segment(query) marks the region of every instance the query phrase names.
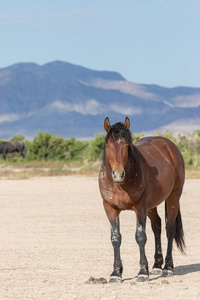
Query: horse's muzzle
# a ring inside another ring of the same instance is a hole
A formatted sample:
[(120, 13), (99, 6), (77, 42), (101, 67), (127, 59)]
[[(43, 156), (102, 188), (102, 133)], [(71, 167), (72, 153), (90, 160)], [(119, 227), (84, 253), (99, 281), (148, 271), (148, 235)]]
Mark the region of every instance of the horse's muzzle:
[(120, 172), (118, 172), (114, 170), (112, 172), (112, 177), (114, 182), (117, 183), (122, 183), (124, 181), (125, 177), (125, 171), (123, 170)]

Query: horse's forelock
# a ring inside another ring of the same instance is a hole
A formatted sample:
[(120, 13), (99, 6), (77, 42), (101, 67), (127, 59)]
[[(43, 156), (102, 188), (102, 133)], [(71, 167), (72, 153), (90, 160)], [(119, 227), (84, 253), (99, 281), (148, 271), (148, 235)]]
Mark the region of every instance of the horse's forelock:
[(132, 143), (132, 135), (131, 131), (125, 128), (123, 123), (119, 122), (113, 125), (112, 125), (106, 137), (106, 141), (112, 137), (113, 138), (117, 141), (123, 138), (130, 144)]

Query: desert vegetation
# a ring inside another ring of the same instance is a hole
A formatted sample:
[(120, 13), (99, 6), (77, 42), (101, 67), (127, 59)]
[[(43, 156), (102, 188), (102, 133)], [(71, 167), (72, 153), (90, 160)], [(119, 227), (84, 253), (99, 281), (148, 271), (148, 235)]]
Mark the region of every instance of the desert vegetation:
[[(48, 175), (64, 175), (76, 173), (76, 172), (86, 174), (93, 174), (98, 172), (103, 156), (105, 134), (96, 135), (92, 141), (81, 141), (74, 138), (68, 139), (48, 133), (40, 132), (31, 141), (20, 135), (15, 136), (10, 140), (15, 140), (24, 141), (27, 149), (27, 154), (25, 159), (21, 158), (18, 153), (7, 154), (7, 158), (6, 162), (1, 159), (0, 163), (1, 171), (7, 172), (14, 167), (22, 170), (26, 170), (31, 175), (34, 169), (34, 174), (41, 175), (45, 174)], [(182, 153), (184, 158), (187, 172), (192, 177), (200, 173), (200, 130), (196, 130), (192, 134), (173, 136), (171, 132), (167, 130), (164, 134), (157, 132), (153, 135), (160, 135), (168, 138), (176, 144)], [(133, 142), (134, 142), (145, 135), (142, 133), (137, 133), (133, 135)]]

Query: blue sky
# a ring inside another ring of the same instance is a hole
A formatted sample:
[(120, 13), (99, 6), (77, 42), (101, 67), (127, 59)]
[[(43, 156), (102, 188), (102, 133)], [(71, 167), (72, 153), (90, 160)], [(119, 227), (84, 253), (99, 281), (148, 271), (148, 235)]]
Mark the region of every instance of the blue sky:
[(156, 84), (168, 87), (183, 86), (200, 87), (200, 1), (177, 0), (57, 0), (7, 0), (0, 3), (0, 69), (18, 62), (32, 62), (43, 64), (56, 60), (61, 60), (97, 70), (108, 70), (120, 72), (126, 79), (136, 83)]

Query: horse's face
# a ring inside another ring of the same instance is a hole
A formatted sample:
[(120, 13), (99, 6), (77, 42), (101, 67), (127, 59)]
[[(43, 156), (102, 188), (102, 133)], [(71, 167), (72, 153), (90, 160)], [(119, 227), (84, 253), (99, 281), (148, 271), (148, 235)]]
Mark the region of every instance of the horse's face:
[[(111, 128), (109, 119), (107, 117), (104, 122), (104, 128), (107, 133), (107, 136), (105, 144), (105, 156), (106, 164), (107, 164), (111, 167), (112, 173), (112, 177), (113, 181), (117, 183), (121, 183), (124, 181), (125, 177), (125, 167), (127, 163), (128, 159), (128, 152), (129, 144), (125, 138), (120, 134), (119, 133), (114, 136), (113, 132), (111, 135)], [(121, 129), (119, 130), (129, 130), (130, 126), (130, 121), (127, 116), (126, 118), (123, 125), (119, 123)], [(115, 137), (117, 136), (118, 138)], [(129, 140), (131, 139), (130, 137)]]
[(128, 148), (129, 144), (122, 138), (120, 138), (117, 140), (113, 139), (115, 138), (109, 138), (105, 145), (105, 155), (106, 163), (111, 166), (112, 172), (112, 177), (113, 181), (117, 183), (121, 183), (124, 181), (125, 177), (125, 167), (127, 163), (128, 159)]

